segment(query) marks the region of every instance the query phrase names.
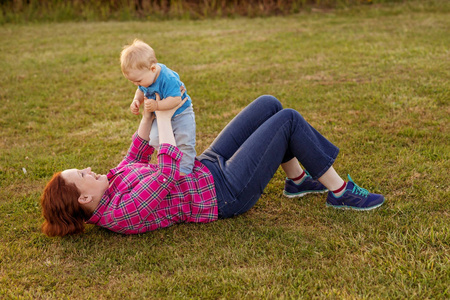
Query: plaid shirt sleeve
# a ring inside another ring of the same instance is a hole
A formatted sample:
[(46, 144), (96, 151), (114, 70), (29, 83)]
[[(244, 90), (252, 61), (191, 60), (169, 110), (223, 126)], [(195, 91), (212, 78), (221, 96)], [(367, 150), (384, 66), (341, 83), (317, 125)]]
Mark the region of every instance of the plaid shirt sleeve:
[(148, 142), (140, 137), (136, 131), (132, 138), (132, 142), (126, 156), (122, 161), (117, 167), (121, 167), (128, 164), (137, 163), (149, 163), (151, 157), (154, 152), (154, 147), (150, 146)]
[(132, 228), (137, 229), (142, 226), (142, 222), (155, 210), (171, 190), (180, 176), (179, 165), (183, 153), (175, 146), (168, 144), (161, 144), (158, 156), (158, 162), (159, 168), (154, 172), (148, 176), (143, 176), (130, 192), (122, 196), (120, 204), (120, 209), (115, 211), (114, 216), (115, 222), (124, 228)]

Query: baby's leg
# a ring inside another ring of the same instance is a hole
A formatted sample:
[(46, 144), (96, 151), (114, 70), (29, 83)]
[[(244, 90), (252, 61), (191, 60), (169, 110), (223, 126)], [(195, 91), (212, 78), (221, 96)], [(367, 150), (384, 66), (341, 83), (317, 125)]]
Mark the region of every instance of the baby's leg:
[(159, 148), (159, 137), (158, 128), (156, 120), (155, 120), (152, 125), (149, 137), (150, 141), (149, 140), (149, 145), (155, 148), (155, 150), (158, 150)]
[(195, 115), (191, 106), (187, 108), (180, 114), (172, 118), (172, 125), (177, 147), (182, 151), (183, 155), (180, 164), (180, 172), (187, 174), (191, 173), (193, 168), (196, 155), (195, 144), (196, 146), (196, 132)]

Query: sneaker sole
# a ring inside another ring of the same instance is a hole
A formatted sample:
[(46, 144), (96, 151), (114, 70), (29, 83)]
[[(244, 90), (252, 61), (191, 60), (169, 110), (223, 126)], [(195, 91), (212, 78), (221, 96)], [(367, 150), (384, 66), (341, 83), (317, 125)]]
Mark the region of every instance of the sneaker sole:
[(283, 191), (283, 195), (286, 197), (291, 198), (295, 198), (302, 197), (309, 194), (320, 193), (325, 193), (329, 191), (327, 190), (324, 190), (320, 191), (307, 191), (297, 194), (289, 193), (285, 191)]
[(381, 201), (381, 203), (371, 207), (363, 208), (356, 207), (350, 206), (344, 206), (346, 205), (340, 206), (332, 205), (328, 203), (326, 203), (327, 208), (328, 207), (331, 207), (337, 209), (350, 210), (363, 211), (367, 211), (375, 209), (379, 207), (384, 204), (385, 200), (384, 198), (382, 203)]

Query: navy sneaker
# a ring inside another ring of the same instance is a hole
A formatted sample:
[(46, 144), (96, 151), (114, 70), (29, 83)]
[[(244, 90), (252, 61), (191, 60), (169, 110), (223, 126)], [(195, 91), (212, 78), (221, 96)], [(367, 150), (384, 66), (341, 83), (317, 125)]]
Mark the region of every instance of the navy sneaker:
[(285, 187), (283, 193), (284, 196), (291, 198), (298, 197), (302, 197), (308, 194), (313, 193), (323, 193), (329, 190), (317, 180), (315, 180), (307, 173), (305, 178), (302, 183), (298, 184), (298, 185), (288, 178), (286, 178), (285, 183)]
[(346, 190), (341, 196), (337, 197), (331, 192), (328, 193), (326, 204), (327, 206), (332, 207), (339, 209), (369, 210), (375, 209), (383, 204), (385, 200), (383, 195), (371, 193), (355, 184), (351, 178), (349, 174), (348, 177), (349, 181), (347, 183)]

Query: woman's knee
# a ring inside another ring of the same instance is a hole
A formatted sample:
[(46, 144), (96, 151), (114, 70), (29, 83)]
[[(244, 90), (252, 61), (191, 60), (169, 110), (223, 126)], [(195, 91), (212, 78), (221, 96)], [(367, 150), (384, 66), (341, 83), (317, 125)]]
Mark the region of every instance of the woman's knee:
[(262, 95), (255, 100), (255, 102), (258, 102), (258, 104), (263, 105), (268, 109), (272, 108), (272, 107), (276, 110), (274, 111), (279, 111), (283, 109), (282, 105), (278, 99), (271, 95)]
[(309, 124), (297, 110), (289, 108), (287, 108), (278, 112), (277, 114), (282, 121), (290, 120), (291, 124), (295, 126), (299, 125), (304, 126)]
[(280, 113), (287, 119), (299, 119), (303, 120), (303, 118), (302, 116), (297, 110), (289, 108), (286, 108), (279, 112)]

